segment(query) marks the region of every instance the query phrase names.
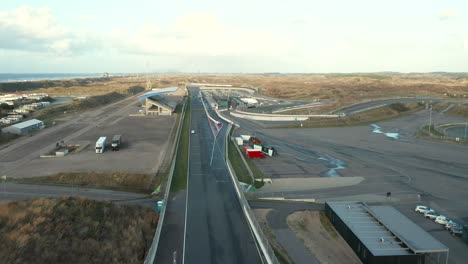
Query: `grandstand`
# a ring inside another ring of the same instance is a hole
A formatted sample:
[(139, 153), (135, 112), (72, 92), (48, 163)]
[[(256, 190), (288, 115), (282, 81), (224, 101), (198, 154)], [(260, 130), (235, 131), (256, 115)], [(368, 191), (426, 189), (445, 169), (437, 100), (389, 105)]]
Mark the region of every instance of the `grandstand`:
[(179, 87), (169, 87), (171, 88), (158, 89), (152, 90), (140, 96), (139, 95), (139, 99), (145, 99), (145, 109), (146, 115), (172, 115), (178, 103), (174, 101), (160, 95), (162, 94), (175, 92)]

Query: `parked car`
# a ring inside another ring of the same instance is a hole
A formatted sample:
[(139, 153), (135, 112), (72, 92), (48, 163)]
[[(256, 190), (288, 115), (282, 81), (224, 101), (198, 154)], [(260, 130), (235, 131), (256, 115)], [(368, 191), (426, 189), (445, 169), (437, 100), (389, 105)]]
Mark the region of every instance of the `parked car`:
[(453, 235), (462, 236), (463, 234), (463, 227), (461, 226), (456, 226), (450, 229), (450, 233)]
[(456, 226), (459, 226), (457, 223), (451, 220), (449, 220), (446, 224), (445, 226), (446, 230), (450, 230), (452, 228)]
[(424, 214), (425, 213), (430, 210), (431, 210), (430, 208), (426, 206), (418, 205), (417, 207), (416, 205), (415, 212), (416, 212)]
[(434, 221), (439, 224), (444, 225), (445, 225), (451, 220), (446, 217), (447, 216), (440, 215), (436, 217)]
[(433, 219), (433, 220), (438, 216), (440, 215), (435, 211), (433, 210), (430, 210), (424, 213), (424, 217), (431, 219)]

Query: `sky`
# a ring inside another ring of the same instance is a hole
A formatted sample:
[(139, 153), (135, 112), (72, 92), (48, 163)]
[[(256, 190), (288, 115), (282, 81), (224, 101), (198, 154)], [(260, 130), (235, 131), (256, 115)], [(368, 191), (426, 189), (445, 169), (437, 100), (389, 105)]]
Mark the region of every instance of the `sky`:
[(2, 1), (0, 8), (0, 73), (132, 73), (136, 72), (247, 73), (279, 72), (286, 73), (369, 72), (391, 71), (400, 72), (430, 72), (435, 71), (468, 72), (468, 0), (394, 0), (390, 1), (372, 0), (320, 0), (239, 0), (235, 1), (211, 0), (177, 0), (171, 1), (149, 0), (82, 0), (78, 1), (44, 0), (15, 1)]

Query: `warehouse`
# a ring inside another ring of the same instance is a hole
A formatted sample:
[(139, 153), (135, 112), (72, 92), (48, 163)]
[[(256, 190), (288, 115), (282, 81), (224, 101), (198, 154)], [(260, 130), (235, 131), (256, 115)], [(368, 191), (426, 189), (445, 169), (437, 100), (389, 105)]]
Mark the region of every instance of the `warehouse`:
[(354, 251), (364, 264), (391, 264), (396, 263), (403, 264), (448, 263), (449, 249), (391, 206), (369, 206), (363, 203), (357, 202), (327, 202), (325, 205), (325, 212), (333, 225)]
[(15, 124), (2, 129), (3, 134), (4, 133), (9, 133), (21, 135), (29, 134), (32, 130), (40, 129), (44, 128), (44, 125), (42, 121), (36, 119), (32, 119), (27, 121)]

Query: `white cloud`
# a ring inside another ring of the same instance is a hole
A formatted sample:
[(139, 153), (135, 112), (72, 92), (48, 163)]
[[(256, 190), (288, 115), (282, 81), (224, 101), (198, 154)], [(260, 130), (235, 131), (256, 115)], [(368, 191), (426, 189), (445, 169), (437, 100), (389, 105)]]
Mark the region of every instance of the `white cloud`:
[(97, 16), (96, 15), (84, 14), (85, 15), (80, 15), (79, 18), (81, 21), (88, 22), (93, 22), (97, 20)]
[(307, 24), (309, 23), (309, 19), (305, 17), (294, 17), (296, 18), (291, 18), (290, 21), (291, 23), (298, 24)]
[(175, 23), (164, 28), (149, 24), (141, 28), (133, 34), (127, 35), (120, 30), (114, 29), (111, 33), (107, 42), (108, 47), (129, 53), (155, 55), (225, 56), (240, 55), (273, 55), (287, 52), (290, 47), (288, 42), (284, 37), (257, 31), (226, 26), (219, 21), (215, 16), (205, 13), (194, 13), (180, 17)]
[(462, 16), (461, 12), (455, 9), (446, 9), (448, 10), (443, 10), (438, 13), (438, 15), (439, 19), (444, 21), (445, 20), (461, 17)]
[(83, 32), (75, 33), (58, 24), (53, 21), (52, 13), (49, 8), (35, 8), (24, 6), (13, 10), (0, 12), (0, 49), (21, 50), (50, 53), (62, 55), (69, 55), (81, 52), (91, 47), (88, 45), (96, 40), (94, 35), (88, 32)]

